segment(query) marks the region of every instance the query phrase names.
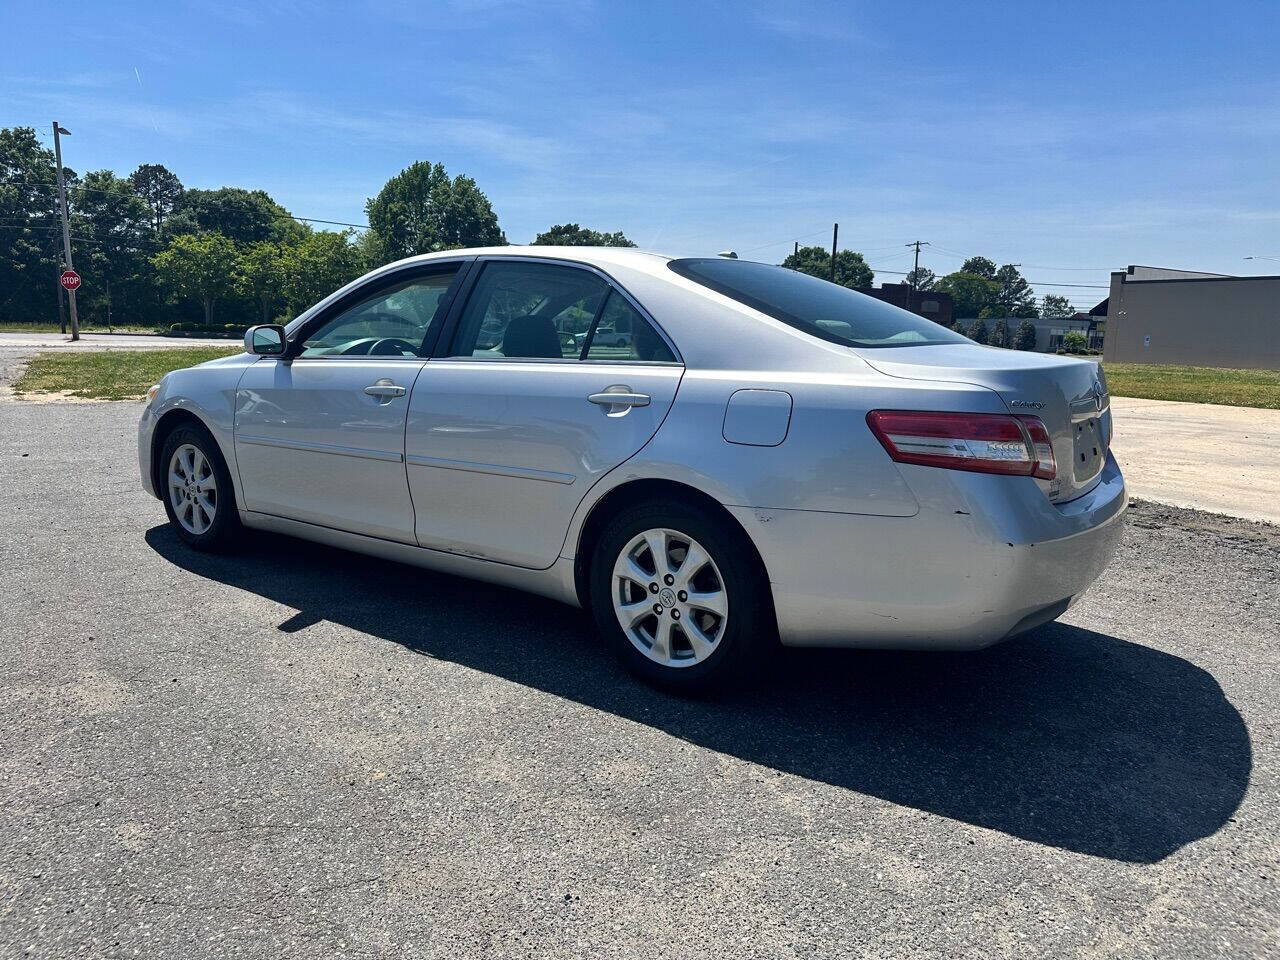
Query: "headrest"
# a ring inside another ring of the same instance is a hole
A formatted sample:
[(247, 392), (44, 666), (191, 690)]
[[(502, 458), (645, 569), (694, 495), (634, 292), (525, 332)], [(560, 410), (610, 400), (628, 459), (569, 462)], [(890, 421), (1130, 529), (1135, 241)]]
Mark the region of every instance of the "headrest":
[(502, 343), (502, 354), (507, 357), (559, 359), (563, 357), (559, 335), (551, 318), (526, 315), (511, 320), (507, 328)]

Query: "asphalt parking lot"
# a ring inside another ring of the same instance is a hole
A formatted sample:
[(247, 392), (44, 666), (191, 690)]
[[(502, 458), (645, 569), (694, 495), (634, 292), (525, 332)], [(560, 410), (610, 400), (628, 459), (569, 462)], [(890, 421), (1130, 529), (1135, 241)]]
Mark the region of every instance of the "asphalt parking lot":
[(978, 655), (786, 652), (762, 686), (710, 701), (680, 701), (633, 683), (595, 644), (585, 615), (534, 597), (278, 538), (255, 535), (236, 556), (189, 553), (166, 529), (162, 507), (140, 491), (135, 471), (136, 404), (0, 404), (0, 957), (421, 957), (1280, 956), (1280, 652), (1280, 528), (1144, 503), (1131, 509), (1123, 549), (1105, 581), (1060, 622)]

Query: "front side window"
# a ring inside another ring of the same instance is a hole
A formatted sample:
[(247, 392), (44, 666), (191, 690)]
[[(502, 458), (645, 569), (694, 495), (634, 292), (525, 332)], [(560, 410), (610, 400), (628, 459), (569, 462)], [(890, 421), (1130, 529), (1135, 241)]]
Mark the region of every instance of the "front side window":
[(600, 307), (610, 287), (599, 275), (577, 268), (541, 263), (497, 261), (486, 264), (467, 302), (450, 355), (481, 358), (578, 359)]
[(428, 332), (443, 319), (440, 307), (456, 275), (456, 267), (448, 270), (418, 277), (387, 287), (343, 309), (309, 333), (303, 343), (299, 357), (355, 356), (419, 357)]
[(671, 260), (669, 267), (676, 273), (813, 336), (839, 345), (867, 348), (963, 343), (972, 343), (967, 338), (928, 319), (841, 286), (779, 266), (719, 258)]

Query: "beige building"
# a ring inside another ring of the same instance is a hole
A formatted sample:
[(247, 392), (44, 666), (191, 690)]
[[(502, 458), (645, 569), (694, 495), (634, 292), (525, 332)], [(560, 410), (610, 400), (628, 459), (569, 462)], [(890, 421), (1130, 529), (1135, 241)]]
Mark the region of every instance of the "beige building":
[(1247, 368), (1280, 369), (1280, 276), (1239, 277), (1143, 266), (1133, 266), (1111, 273), (1103, 361)]

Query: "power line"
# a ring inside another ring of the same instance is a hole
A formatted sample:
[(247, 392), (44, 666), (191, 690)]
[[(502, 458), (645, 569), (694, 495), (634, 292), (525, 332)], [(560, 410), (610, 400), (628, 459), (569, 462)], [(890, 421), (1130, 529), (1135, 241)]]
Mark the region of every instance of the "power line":
[(1032, 269), (1042, 269), (1058, 271), (1100, 272), (1111, 272), (1116, 268), (1112, 267), (1083, 268), (1085, 267), (1064, 267), (1029, 264), (1023, 264)]
[(814, 237), (820, 235), (825, 235), (826, 231), (822, 230), (809, 234), (782, 240), (773, 241), (740, 251), (740, 253), (748, 253), (791, 242), (796, 242)]
[[(300, 216), (286, 213), (283, 217), (305, 223), (318, 223), (351, 227), (361, 229), (372, 229), (368, 224), (330, 220), (326, 219)], [(50, 183), (22, 178), (11, 179), (4, 181), (0, 181), (0, 186), (23, 184), (30, 186), (52, 190), (56, 189), (56, 183)], [(114, 195), (117, 191), (85, 186), (81, 184), (77, 184), (70, 188), (72, 192), (78, 191)]]
[(293, 215), (288, 215), (290, 219), (310, 223), (319, 223), (352, 227), (362, 229), (373, 229), (367, 224), (363, 224), (304, 217)]
[[(19, 230), (35, 230), (47, 232), (61, 232), (61, 226), (50, 227), (32, 226), (25, 226), (9, 224), (0, 224), (0, 229)], [(98, 244), (104, 244), (109, 241), (98, 239), (73, 236), (70, 238), (78, 242)]]
[(1066, 283), (1058, 283), (1035, 280), (1029, 278), (1025, 278), (1027, 283), (1038, 286), (1068, 288), (1093, 289), (1110, 289), (1109, 284), (1088, 284)]
[[(1034, 269), (1091, 272), (1112, 272), (1113, 267), (1065, 267), (1031, 264), (1021, 264), (1025, 266)], [(971, 255), (966, 255), (934, 245), (933, 249), (951, 258), (963, 260), (971, 259)]]

